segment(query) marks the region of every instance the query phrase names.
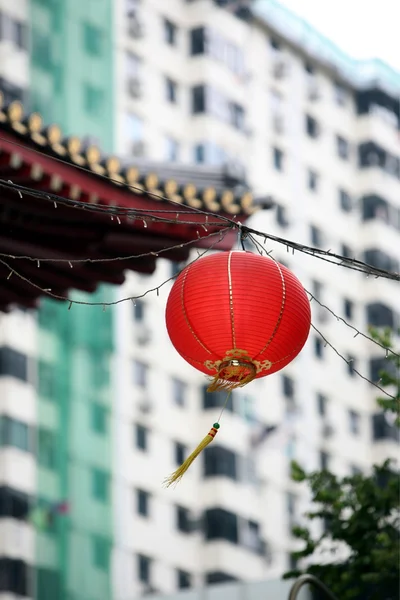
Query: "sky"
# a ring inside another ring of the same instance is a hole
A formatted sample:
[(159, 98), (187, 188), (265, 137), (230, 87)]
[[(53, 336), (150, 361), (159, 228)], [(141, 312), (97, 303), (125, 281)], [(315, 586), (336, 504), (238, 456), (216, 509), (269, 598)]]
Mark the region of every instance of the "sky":
[(400, 0), (279, 0), (281, 4), (285, 6), (305, 20), (322, 34), (327, 37), (353, 58), (360, 59), (378, 58), (383, 60), (393, 68), (400, 72)]

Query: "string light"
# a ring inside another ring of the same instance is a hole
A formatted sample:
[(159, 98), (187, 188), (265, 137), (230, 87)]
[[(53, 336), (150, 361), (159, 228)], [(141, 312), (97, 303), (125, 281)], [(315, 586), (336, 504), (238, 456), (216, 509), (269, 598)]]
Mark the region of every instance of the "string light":
[[(325, 343), (325, 345), (330, 347), (346, 364), (351, 366), (354, 361), (351, 357), (350, 359), (346, 359), (327, 339), (317, 328), (312, 322), (311, 326), (321, 338)], [(389, 393), (375, 382), (370, 379), (362, 374), (352, 366), (352, 371), (358, 375), (361, 378), (376, 388), (391, 399), (396, 399), (396, 397)]]

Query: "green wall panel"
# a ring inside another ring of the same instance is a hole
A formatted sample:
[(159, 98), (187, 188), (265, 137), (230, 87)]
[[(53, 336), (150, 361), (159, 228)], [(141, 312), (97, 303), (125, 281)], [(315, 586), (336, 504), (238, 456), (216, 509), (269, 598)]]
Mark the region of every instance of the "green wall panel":
[[(111, 429), (112, 397), (110, 379), (110, 363), (113, 350), (113, 322), (111, 309), (104, 312), (101, 307), (74, 306), (68, 311), (68, 305), (44, 299), (38, 311), (39, 334), (38, 397), (38, 429), (44, 428), (54, 435), (56, 446), (55, 464), (49, 458), (49, 435), (37, 434), (37, 454), (42, 458), (37, 473), (37, 488), (41, 506), (48, 507), (55, 503), (66, 500), (70, 506), (68, 515), (57, 515), (49, 526), (38, 528), (36, 538), (36, 567), (32, 595), (38, 600), (112, 600), (111, 572), (108, 561), (113, 542), (111, 491), (112, 471), (112, 448)], [(112, 151), (114, 112), (113, 84), (114, 44), (113, 35), (112, 0), (31, 0), (31, 109), (40, 111), (45, 122), (59, 124), (65, 134), (95, 138), (105, 151)], [(95, 294), (70, 293), (75, 299), (103, 302), (113, 299), (113, 288), (101, 286)], [(108, 482), (108, 493), (97, 499), (93, 487), (94, 470), (101, 474), (100, 483)]]

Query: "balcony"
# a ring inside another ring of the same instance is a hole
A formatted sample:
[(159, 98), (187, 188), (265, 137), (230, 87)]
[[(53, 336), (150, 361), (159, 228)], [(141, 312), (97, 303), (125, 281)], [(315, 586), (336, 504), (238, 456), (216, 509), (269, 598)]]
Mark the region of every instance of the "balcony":
[(394, 154), (398, 153), (399, 142), (398, 139), (398, 130), (396, 121), (396, 117), (392, 114), (385, 111), (384, 113), (374, 109), (373, 111), (360, 116), (357, 121), (356, 132), (358, 139), (362, 140), (369, 139), (386, 148), (390, 153)]

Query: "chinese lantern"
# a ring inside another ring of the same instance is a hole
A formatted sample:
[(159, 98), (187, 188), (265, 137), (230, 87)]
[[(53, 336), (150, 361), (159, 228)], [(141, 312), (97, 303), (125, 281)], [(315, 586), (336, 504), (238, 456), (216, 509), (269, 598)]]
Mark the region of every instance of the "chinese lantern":
[[(233, 251), (210, 255), (193, 262), (180, 273), (171, 290), (166, 307), (166, 326), (172, 343), (180, 355), (191, 365), (212, 378), (208, 391), (228, 390), (228, 395), (234, 389), (245, 385), (254, 379), (269, 375), (282, 369), (298, 355), (305, 343), (309, 333), (311, 317), (309, 300), (301, 284), (291, 271), (273, 259), (243, 251)], [(206, 437), (184, 463), (167, 481), (167, 485), (179, 480), (202, 449), (212, 441), (220, 427), (217, 421)]]

